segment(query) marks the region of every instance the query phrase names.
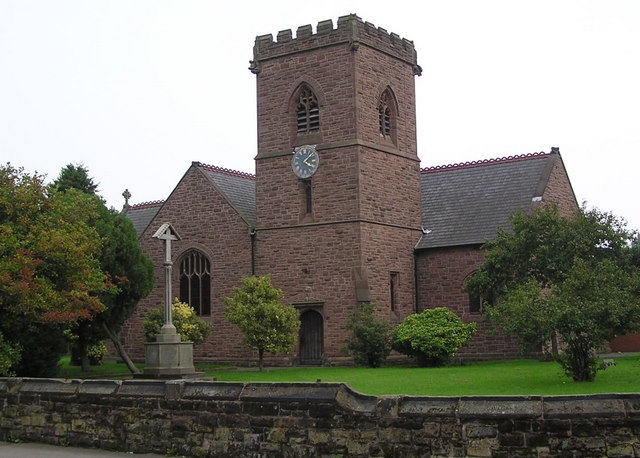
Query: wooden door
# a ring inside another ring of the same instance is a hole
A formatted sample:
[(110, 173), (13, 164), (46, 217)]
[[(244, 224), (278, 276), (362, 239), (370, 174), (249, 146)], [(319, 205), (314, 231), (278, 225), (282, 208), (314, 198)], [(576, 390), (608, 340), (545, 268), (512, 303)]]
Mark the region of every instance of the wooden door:
[(300, 364), (305, 365), (319, 365), (322, 363), (323, 343), (323, 318), (321, 314), (314, 310), (308, 310), (301, 315), (300, 344)]

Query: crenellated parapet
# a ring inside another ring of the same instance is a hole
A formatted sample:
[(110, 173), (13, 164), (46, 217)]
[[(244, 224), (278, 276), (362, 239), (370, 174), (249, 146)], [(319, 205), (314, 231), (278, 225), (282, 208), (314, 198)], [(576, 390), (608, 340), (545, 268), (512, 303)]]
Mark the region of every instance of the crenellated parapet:
[(361, 46), (368, 46), (412, 66), (416, 75), (421, 75), (421, 69), (417, 62), (417, 55), (412, 41), (378, 27), (371, 23), (365, 22), (355, 14), (339, 17), (336, 28), (334, 28), (332, 20), (321, 21), (317, 24), (316, 33), (313, 34), (312, 25), (304, 25), (297, 28), (295, 39), (291, 29), (279, 31), (275, 41), (272, 34), (257, 36), (254, 45), (254, 56), (249, 68), (253, 73), (259, 74), (262, 62), (283, 56), (325, 47), (343, 45), (355, 52)]

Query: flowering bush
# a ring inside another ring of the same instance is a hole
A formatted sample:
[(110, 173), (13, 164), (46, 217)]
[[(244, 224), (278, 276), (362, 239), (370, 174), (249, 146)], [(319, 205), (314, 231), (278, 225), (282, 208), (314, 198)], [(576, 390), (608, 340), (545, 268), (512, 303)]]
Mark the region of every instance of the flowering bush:
[[(172, 306), (172, 321), (183, 342), (193, 342), (194, 345), (202, 344), (210, 334), (211, 330), (210, 325), (201, 318), (196, 315), (194, 309), (184, 302), (180, 302), (176, 297)], [(147, 314), (143, 323), (143, 328), (147, 342), (154, 342), (161, 329), (164, 324), (164, 310), (160, 308), (150, 310)]]
[(106, 346), (102, 342), (88, 346), (88, 354), (89, 360), (91, 365), (99, 365), (102, 363), (102, 359), (107, 355), (108, 351)]

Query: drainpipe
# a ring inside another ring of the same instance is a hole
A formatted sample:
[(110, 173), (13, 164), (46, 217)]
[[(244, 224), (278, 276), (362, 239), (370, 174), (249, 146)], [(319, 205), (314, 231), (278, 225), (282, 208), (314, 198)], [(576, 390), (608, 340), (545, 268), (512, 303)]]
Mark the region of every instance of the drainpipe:
[(414, 275), (414, 312), (419, 313), (418, 307), (419, 309), (418, 288), (418, 252), (414, 249), (413, 255), (414, 269), (413, 267)]
[(251, 242), (251, 276), (255, 276), (255, 257), (256, 241), (256, 237), (257, 231), (253, 228), (249, 227), (249, 234)]

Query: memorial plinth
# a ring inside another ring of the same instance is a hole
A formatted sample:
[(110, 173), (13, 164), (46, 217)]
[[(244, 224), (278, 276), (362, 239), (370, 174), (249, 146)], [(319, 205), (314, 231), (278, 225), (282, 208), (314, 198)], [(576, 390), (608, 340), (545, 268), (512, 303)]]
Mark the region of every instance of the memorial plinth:
[(146, 378), (157, 378), (161, 379), (176, 378), (193, 378), (202, 374), (196, 373), (193, 363), (193, 342), (181, 342), (181, 338), (172, 322), (171, 286), (172, 278), (171, 242), (180, 240), (180, 237), (170, 223), (164, 223), (156, 232), (153, 237), (165, 241), (165, 285), (164, 324), (154, 342), (145, 343), (145, 366), (142, 376)]

